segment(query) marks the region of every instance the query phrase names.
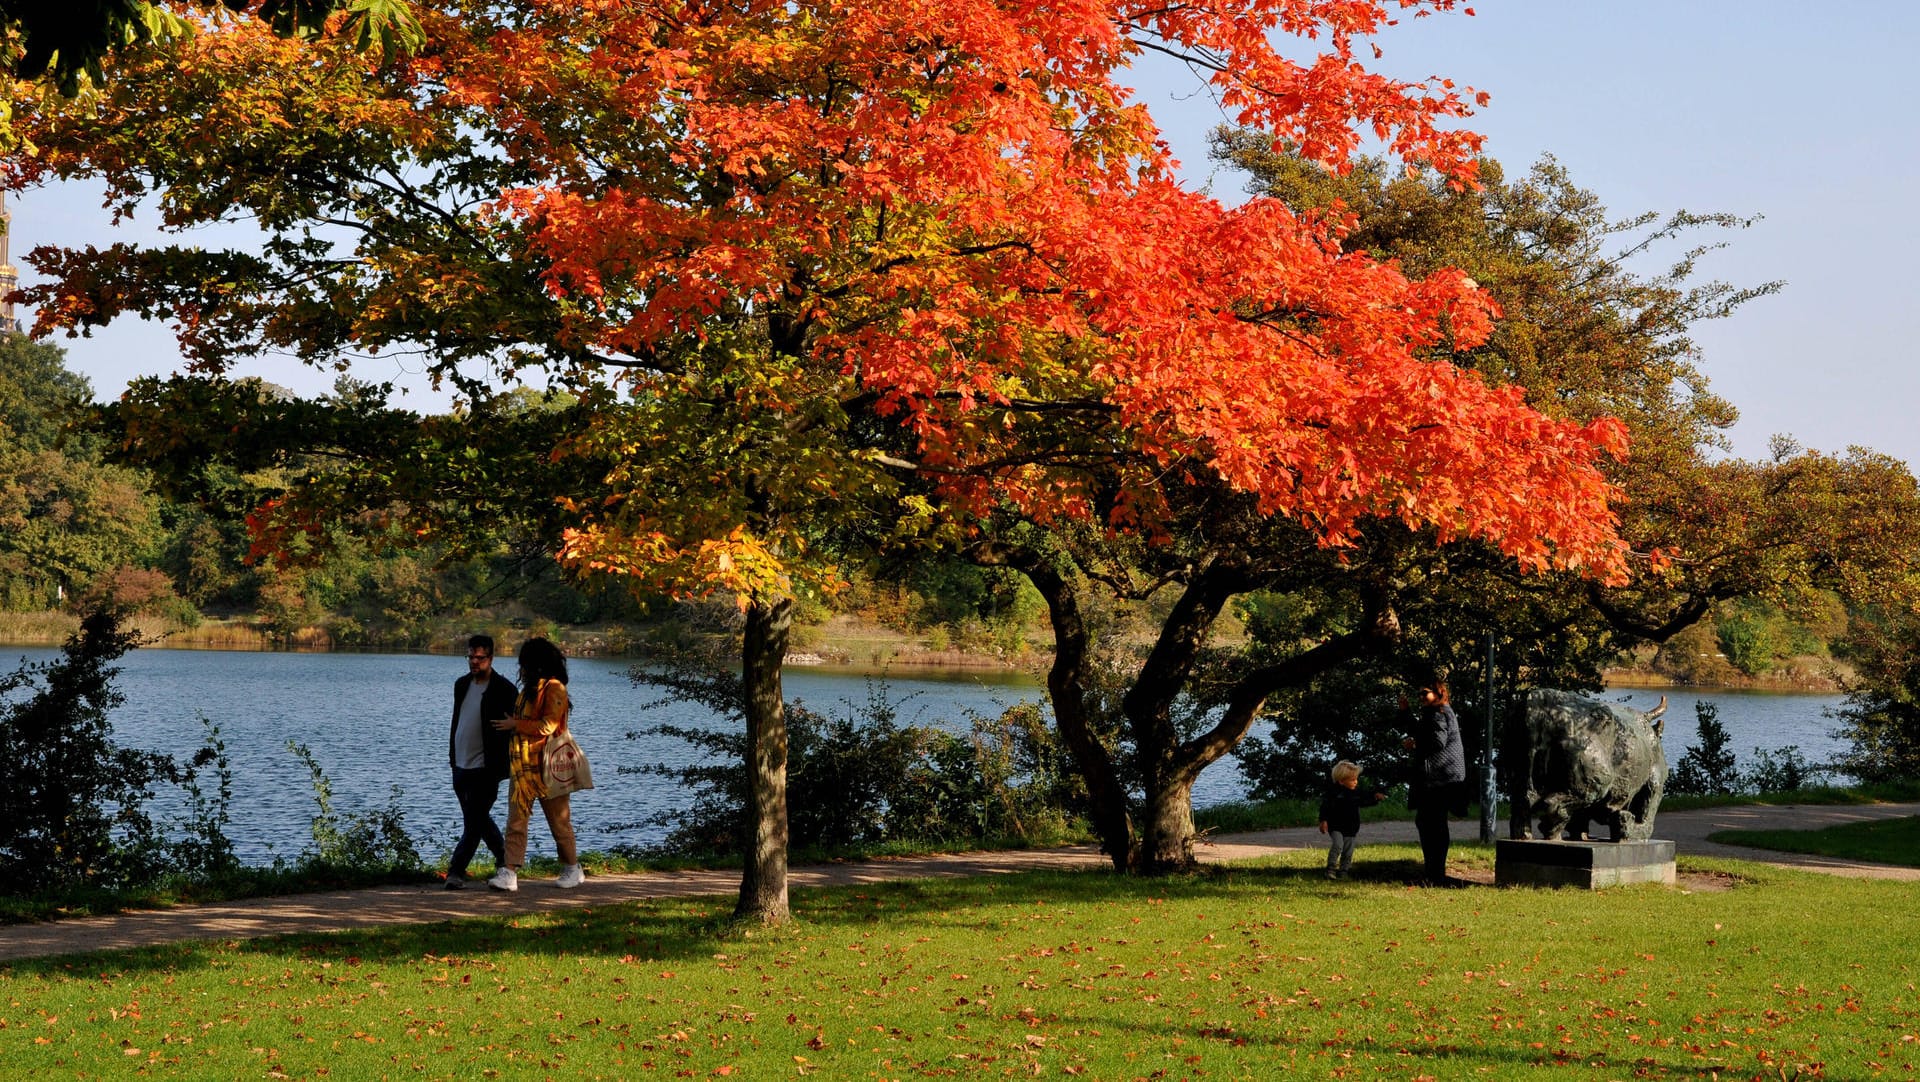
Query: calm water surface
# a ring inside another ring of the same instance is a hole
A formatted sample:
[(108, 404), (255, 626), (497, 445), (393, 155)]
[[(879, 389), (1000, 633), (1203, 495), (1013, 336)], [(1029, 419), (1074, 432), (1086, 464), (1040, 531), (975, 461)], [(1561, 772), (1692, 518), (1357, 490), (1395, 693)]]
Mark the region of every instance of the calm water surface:
[(1610, 689), (1600, 696), (1644, 710), (1653, 708), (1664, 694), (1669, 704), (1662, 741), (1670, 764), (1678, 764), (1689, 746), (1699, 744), (1696, 702), (1712, 702), (1718, 709), (1718, 721), (1726, 730), (1739, 768), (1749, 767), (1754, 750), (1796, 747), (1815, 766), (1829, 762), (1846, 750), (1847, 744), (1831, 735), (1839, 723), (1826, 715), (1845, 703), (1841, 695), (1738, 691), (1684, 688), (1661, 689)]
[[(142, 649), (122, 659), (119, 686), (127, 701), (113, 716), (116, 737), (122, 744), (185, 756), (203, 742), (202, 717), (219, 725), (235, 771), (232, 835), (243, 861), (261, 863), (305, 849), (315, 804), (307, 770), (286, 747), (290, 739), (309, 747), (332, 781), (336, 811), (344, 814), (397, 802), (425, 855), (449, 850), (458, 834), (458, 812), (449, 788), (446, 747), (453, 681), (466, 671), (463, 657), (417, 654), (279, 653)], [(665, 829), (645, 823), (659, 813), (687, 806), (687, 792), (667, 779), (618, 772), (621, 766), (690, 764), (695, 751), (679, 741), (658, 737), (626, 738), (636, 728), (666, 723), (698, 728), (725, 724), (698, 706), (658, 703), (659, 690), (631, 683), (628, 660), (571, 659), (572, 726), (594, 764), (597, 789), (575, 797), (575, 818), (583, 848), (657, 843)], [(1840, 703), (1838, 696), (1736, 693), (1669, 688), (1668, 757), (1674, 763), (1697, 738), (1692, 704), (1699, 698), (1715, 702), (1743, 766), (1755, 747), (1797, 746), (1816, 764), (1839, 750), (1823, 711)], [(901, 723), (967, 731), (972, 713), (995, 714), (1018, 702), (1042, 700), (1042, 687), (1018, 674), (986, 673), (948, 679), (890, 676), (884, 683)], [(843, 716), (868, 700), (869, 681), (863, 676), (792, 667), (785, 675), (787, 694), (817, 710)], [(1204, 807), (1238, 798), (1245, 792), (1235, 761), (1230, 756), (1206, 770), (1195, 787), (1195, 804)], [(0, 666), (10, 670), (18, 657), (41, 662), (57, 655), (54, 649), (0, 648)], [(1635, 690), (1606, 692), (1606, 697), (1650, 708), (1662, 693)], [(542, 825), (533, 831), (534, 854), (552, 854)], [(502, 670), (513, 676), (512, 661), (502, 658)]]
[[(335, 811), (344, 815), (397, 802), (424, 855), (450, 850), (459, 833), (459, 812), (451, 794), (446, 750), (454, 681), (467, 671), (463, 657), (413, 654), (291, 653), (140, 649), (121, 659), (118, 687), (127, 700), (111, 717), (121, 744), (184, 756), (201, 747), (204, 718), (218, 724), (235, 772), (231, 836), (243, 861), (261, 864), (305, 849), (315, 806), (310, 775), (287, 745), (290, 739), (308, 747), (332, 783)], [(683, 742), (663, 737), (626, 738), (631, 730), (665, 723), (697, 728), (726, 724), (697, 705), (659, 704), (660, 690), (632, 683), (626, 659), (569, 659), (573, 730), (595, 766), (596, 789), (574, 798), (574, 816), (583, 849), (657, 843), (666, 831), (645, 821), (690, 803), (687, 791), (667, 778), (620, 773), (619, 767), (658, 763), (688, 765), (698, 753)], [(965, 679), (888, 678), (887, 694), (898, 710), (898, 722), (969, 731), (971, 712), (996, 714), (1017, 702), (1041, 699), (1039, 685), (994, 673)], [(787, 695), (823, 712), (843, 716), (869, 699), (866, 678), (793, 668), (785, 676)], [(42, 662), (58, 656), (53, 650), (0, 646), (0, 666), (11, 671), (19, 658)], [(552, 855), (543, 824), (533, 829), (533, 853)], [(500, 670), (513, 677), (516, 666), (503, 656)], [(495, 817), (505, 821), (505, 786)]]

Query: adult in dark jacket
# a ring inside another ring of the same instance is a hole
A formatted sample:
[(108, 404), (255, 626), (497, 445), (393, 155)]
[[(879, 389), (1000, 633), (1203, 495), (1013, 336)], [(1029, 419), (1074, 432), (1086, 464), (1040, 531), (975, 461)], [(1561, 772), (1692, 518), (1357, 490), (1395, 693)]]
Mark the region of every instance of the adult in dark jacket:
[(494, 642), (490, 636), (474, 635), (468, 641), (468, 674), (456, 680), (448, 749), (454, 789), (462, 814), (462, 833), (449, 860), (445, 887), (457, 890), (465, 885), (467, 866), (483, 841), (499, 865), (504, 858), (504, 837), (490, 813), (498, 797), (500, 784), (509, 774), (508, 734), (497, 730), (491, 722), (512, 716), (518, 692), (512, 681), (493, 671)]
[(1429, 885), (1453, 887), (1465, 885), (1465, 881), (1449, 876), (1445, 870), (1450, 842), (1448, 819), (1450, 812), (1464, 813), (1467, 795), (1465, 755), (1457, 718), (1450, 705), (1447, 684), (1437, 679), (1418, 690), (1418, 705), (1404, 712), (1403, 721), (1410, 734), (1403, 744), (1416, 755), (1412, 797), (1415, 807), (1415, 824), (1422, 850), (1425, 880)]

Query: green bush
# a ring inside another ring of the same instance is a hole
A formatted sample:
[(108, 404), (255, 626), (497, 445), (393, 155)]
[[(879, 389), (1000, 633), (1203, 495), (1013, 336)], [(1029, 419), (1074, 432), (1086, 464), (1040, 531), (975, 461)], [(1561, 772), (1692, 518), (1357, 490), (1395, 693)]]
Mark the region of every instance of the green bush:
[[(203, 717), (201, 721), (206, 732), (202, 747), (190, 761), (181, 778), (187, 812), (184, 830), (170, 845), (172, 871), (193, 881), (204, 882), (220, 879), (238, 870), (240, 865), (227, 830), (231, 822), (232, 775), (231, 764), (218, 726)], [(203, 772), (211, 770), (211, 793), (203, 779)]]
[(1722, 620), (1717, 626), (1718, 642), (1728, 661), (1736, 668), (1750, 676), (1761, 675), (1773, 668), (1776, 658), (1786, 648), (1773, 622), (1758, 614), (1739, 613)]
[(343, 818), (333, 807), (331, 782), (310, 749), (290, 739), (286, 745), (309, 770), (317, 810), (310, 824), (312, 847), (303, 857), (303, 865), (318, 865), (346, 872), (379, 872), (412, 870), (421, 867), (421, 856), (406, 829), (400, 803), (404, 791), (397, 785), (392, 786), (388, 806), (361, 812)]
[[(974, 716), (969, 737), (934, 728), (898, 724), (898, 704), (875, 682), (865, 702), (833, 717), (796, 702), (787, 704), (789, 844), (795, 849), (857, 849), (903, 842), (949, 844), (1003, 841), (1048, 845), (1061, 839), (1084, 803), (1067, 754), (1036, 704), (1021, 704), (994, 718)], [(658, 849), (669, 854), (706, 856), (739, 853), (748, 835), (743, 701), (738, 675), (681, 655), (663, 668), (635, 671), (635, 680), (663, 688), (670, 700), (702, 704), (733, 723), (711, 729), (663, 725), (628, 734), (632, 737), (664, 735), (685, 741), (706, 753), (692, 766), (646, 765), (621, 769), (669, 778), (693, 790), (692, 806), (638, 825), (666, 825), (670, 833)]]
[(1841, 770), (1864, 783), (1874, 784), (1920, 780), (1920, 623), (1903, 613), (1861, 622), (1851, 654), (1859, 675), (1849, 686), (1845, 703), (1833, 713), (1840, 727), (1836, 734), (1850, 745), (1837, 764)]
[(157, 878), (167, 867), (165, 838), (146, 810), (157, 785), (177, 781), (181, 773), (169, 756), (116, 746), (107, 714), (124, 700), (114, 685), (115, 661), (138, 644), (112, 611), (99, 608), (85, 617), (79, 632), (68, 639), (58, 660), (23, 666), (0, 679), (0, 762), (6, 763), (7, 779), (0, 787), (0, 863), (7, 867), (6, 890), (20, 894), (84, 887), (114, 889), (142, 884)]
[(1753, 765), (1741, 775), (1743, 787), (1746, 791), (1757, 794), (1796, 792), (1807, 788), (1827, 772), (1810, 763), (1796, 746), (1776, 749), (1756, 748), (1753, 758)]
[(1697, 700), (1695, 706), (1699, 744), (1687, 746), (1686, 753), (1670, 774), (1667, 786), (1669, 792), (1696, 795), (1728, 795), (1739, 791), (1743, 784), (1734, 753), (1728, 750), (1729, 735), (1717, 718), (1717, 704)]

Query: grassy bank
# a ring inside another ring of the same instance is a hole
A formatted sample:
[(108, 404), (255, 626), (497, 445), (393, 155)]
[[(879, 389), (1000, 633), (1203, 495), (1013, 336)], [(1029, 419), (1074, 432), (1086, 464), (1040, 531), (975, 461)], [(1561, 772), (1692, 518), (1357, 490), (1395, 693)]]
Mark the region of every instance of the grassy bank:
[(1837, 825), (1819, 830), (1728, 830), (1710, 835), (1709, 840), (1719, 843), (1920, 868), (1920, 818), (1898, 819)]
[[(1595, 893), (1479, 889), (1421, 893), (1380, 878), (1331, 883), (1314, 874), (1317, 853), (1172, 881), (1130, 881), (1103, 874), (1042, 874), (797, 892), (798, 928), (748, 936), (724, 930), (731, 899), (661, 901), (340, 935), (210, 944), (16, 964), (0, 969), (0, 1055), (20, 1077), (143, 1073), (175, 1077), (499, 1078), (1072, 1076), (1091, 1078), (1524, 1078), (1551, 1069), (1581, 1077), (1909, 1077), (1920, 1056), (1920, 966), (1909, 949), (1920, 886), (1798, 874), (1731, 862), (1712, 865), (1732, 887), (1706, 893), (1643, 887)], [(1416, 858), (1408, 847), (1365, 846), (1361, 866), (1396, 871)], [(1832, 915), (1845, 913), (1847, 936), (1831, 936)]]
[(57, 612), (19, 613), (0, 612), (0, 644), (27, 646), (58, 646), (79, 629), (80, 619), (69, 614)]

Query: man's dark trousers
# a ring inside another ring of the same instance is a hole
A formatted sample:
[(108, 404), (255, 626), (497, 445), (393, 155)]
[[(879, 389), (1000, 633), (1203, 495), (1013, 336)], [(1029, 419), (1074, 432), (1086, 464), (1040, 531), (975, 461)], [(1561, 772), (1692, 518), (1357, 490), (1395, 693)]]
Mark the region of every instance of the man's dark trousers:
[(448, 876), (463, 875), (482, 841), (498, 863), (504, 857), (504, 841), (502, 832), (492, 818), (491, 809), (498, 799), (500, 784), (498, 776), (487, 768), (469, 769), (454, 767), (452, 771), (454, 791), (463, 817), (462, 834), (449, 860)]

